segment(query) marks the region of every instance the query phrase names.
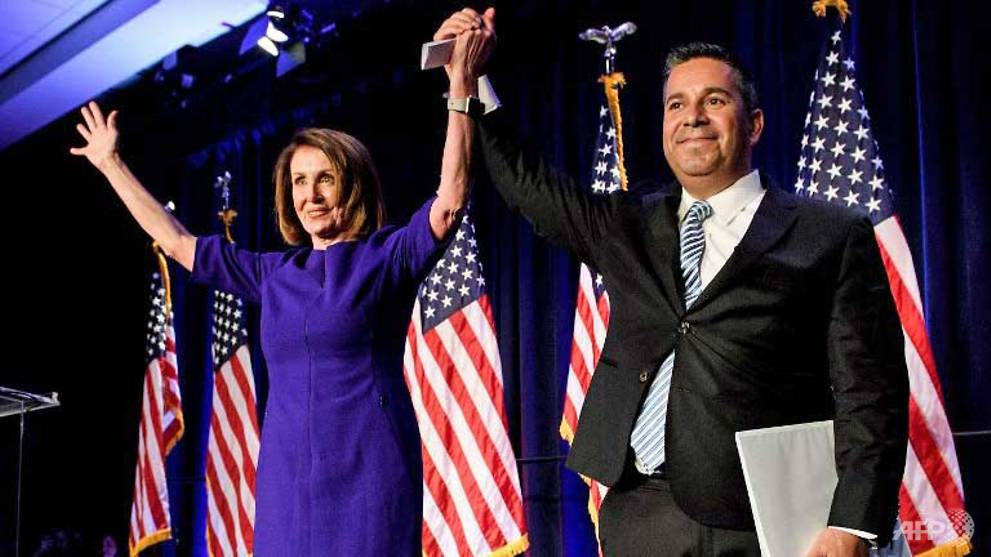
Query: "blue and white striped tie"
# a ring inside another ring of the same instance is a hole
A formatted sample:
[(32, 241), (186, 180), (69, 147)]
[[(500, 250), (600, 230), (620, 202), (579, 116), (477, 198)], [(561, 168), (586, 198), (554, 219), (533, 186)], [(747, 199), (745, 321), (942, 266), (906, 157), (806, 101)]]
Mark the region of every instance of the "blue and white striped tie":
[[(657, 469), (665, 460), (664, 438), (667, 406), (675, 355), (673, 350), (662, 364), (650, 388), (640, 414), (633, 428), (630, 443), (638, 460), (637, 465), (641, 472), (650, 473)], [(684, 300), (686, 309), (690, 308), (702, 291), (700, 265), (705, 247), (705, 239), (702, 225), (703, 221), (712, 215), (712, 207), (706, 201), (696, 201), (690, 207), (680, 230), (680, 262), (685, 284)]]

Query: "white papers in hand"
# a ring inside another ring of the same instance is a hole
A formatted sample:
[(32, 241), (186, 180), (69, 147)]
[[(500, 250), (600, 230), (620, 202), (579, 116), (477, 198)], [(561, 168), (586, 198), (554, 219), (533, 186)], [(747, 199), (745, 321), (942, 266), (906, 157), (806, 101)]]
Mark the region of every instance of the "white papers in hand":
[(444, 40), (428, 42), (423, 44), (421, 50), (421, 70), (425, 70), (443, 66), (449, 62), (454, 49), (454, 45), (455, 39), (446, 39)]
[(835, 464), (833, 421), (823, 421), (778, 427), (736, 432), (736, 440), (763, 557), (791, 557), (806, 555), (817, 535), (826, 527), (837, 479)]

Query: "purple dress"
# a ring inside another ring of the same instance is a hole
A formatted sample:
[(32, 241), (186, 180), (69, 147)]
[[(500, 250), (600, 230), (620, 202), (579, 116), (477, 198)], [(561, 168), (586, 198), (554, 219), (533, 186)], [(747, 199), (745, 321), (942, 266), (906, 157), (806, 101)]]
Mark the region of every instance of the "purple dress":
[(420, 441), (414, 413), (402, 372), (405, 337), (417, 286), (441, 254), (445, 243), (434, 240), (428, 218), (433, 198), (415, 213), (406, 227), (387, 227), (362, 240), (335, 244), (323, 251), (304, 248), (281, 253), (252, 253), (226, 244), (218, 235), (197, 240), (192, 280), (222, 288), (261, 305), (261, 344), (269, 373), (270, 387), (262, 431), (256, 493), (255, 553), (258, 557), (345, 555), (421, 555), (422, 473)]

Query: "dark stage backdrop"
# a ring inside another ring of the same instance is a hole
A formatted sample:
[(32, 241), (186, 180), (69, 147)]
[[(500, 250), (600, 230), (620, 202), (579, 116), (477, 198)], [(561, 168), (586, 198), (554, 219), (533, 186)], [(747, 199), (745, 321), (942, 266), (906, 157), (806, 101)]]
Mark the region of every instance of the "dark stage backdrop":
[[(25, 452), (23, 551), (28, 556), (44, 533), (61, 528), (80, 531), (91, 540), (109, 532), (125, 545), (140, 410), (147, 275), (153, 267), (146, 239), (93, 169), (66, 152), (77, 140), (71, 114), (1, 154), (6, 271), (2, 274), (4, 355), (0, 385), (62, 393), (63, 407), (29, 416)], [(307, 64), (277, 81), (272, 62), (235, 56), (242, 29), (200, 50), (198, 86), (176, 97), (144, 76), (107, 93), (101, 102), (121, 109), (122, 153), (160, 200), (176, 200), (179, 216), (195, 234), (216, 231), (214, 177), (225, 169), (232, 173), (238, 242), (256, 250), (283, 249), (274, 224), (270, 173), (274, 158), (296, 127), (315, 125), (342, 128), (368, 143), (381, 170), (391, 219), (400, 223), (436, 188), (445, 120), (442, 72), (417, 72), (419, 46), (458, 4), (393, 0), (339, 22), (339, 36), (311, 56)], [(989, 66), (982, 44), (989, 35), (987, 3), (877, 0), (853, 3), (852, 38), (857, 68), (898, 210), (914, 256), (951, 425), (958, 432), (991, 430), (988, 297), (989, 257), (989, 110), (984, 89)], [(618, 64), (630, 83), (622, 95), (627, 163), (631, 180), (647, 190), (670, 179), (660, 148), (660, 65), (669, 46), (691, 40), (717, 41), (737, 50), (757, 75), (768, 126), (756, 154), (757, 165), (785, 188), (794, 182), (801, 132), (819, 50), (830, 29), (803, 1), (677, 3), (560, 0), (498, 3), (499, 47), (491, 74), (507, 110), (518, 123), (521, 136), (554, 163), (579, 176), (588, 176), (599, 101), (600, 50), (576, 39), (583, 28), (632, 20), (641, 30), (621, 45)], [(539, 239), (480, 179), (474, 192), (477, 228), (499, 334), (511, 434), (518, 458), (566, 455), (557, 433), (568, 362), (578, 262)], [(186, 284), (184, 272), (173, 264), (180, 370), (187, 430), (168, 466), (177, 544), (166, 544), (166, 554), (203, 555), (204, 461), (211, 375), (207, 343), (208, 291)], [(554, 458), (520, 466), (533, 555), (594, 555), (582, 482)], [(969, 506), (977, 527), (978, 555), (988, 555), (990, 441), (988, 436), (960, 436), (957, 443)], [(11, 551), (13, 539), (16, 423), (0, 423), (0, 555)], [(255, 366), (261, 395), (267, 391), (265, 369), (255, 341)]]

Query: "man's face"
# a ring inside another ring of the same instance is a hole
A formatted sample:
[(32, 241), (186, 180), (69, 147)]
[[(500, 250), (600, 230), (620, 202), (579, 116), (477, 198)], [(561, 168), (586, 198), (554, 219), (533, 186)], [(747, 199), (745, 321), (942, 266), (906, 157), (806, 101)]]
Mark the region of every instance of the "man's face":
[(709, 58), (695, 58), (674, 67), (669, 76), (664, 91), (663, 148), (665, 157), (679, 182), (692, 193), (701, 193), (706, 197), (728, 186), (750, 171), (750, 155), (752, 146), (757, 143), (763, 124), (763, 116), (759, 108), (747, 115), (742, 94), (737, 87), (733, 68), (724, 62)]

